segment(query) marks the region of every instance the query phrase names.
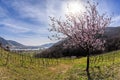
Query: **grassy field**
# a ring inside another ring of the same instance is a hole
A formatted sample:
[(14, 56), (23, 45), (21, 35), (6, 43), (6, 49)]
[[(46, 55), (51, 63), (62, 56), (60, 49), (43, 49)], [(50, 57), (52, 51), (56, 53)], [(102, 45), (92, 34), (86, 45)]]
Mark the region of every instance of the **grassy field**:
[[(12, 53), (5, 51), (2, 49), (0, 49), (0, 80), (87, 80), (87, 77), (85, 69), (86, 65), (86, 57), (74, 59), (70, 58), (50, 59), (40, 58), (38, 58), (31, 57), (28, 55), (24, 55), (20, 54)], [(90, 59), (90, 72), (91, 80), (120, 80), (120, 75), (119, 77), (120, 71), (120, 51), (115, 51), (113, 52), (112, 52), (95, 56), (91, 56)]]

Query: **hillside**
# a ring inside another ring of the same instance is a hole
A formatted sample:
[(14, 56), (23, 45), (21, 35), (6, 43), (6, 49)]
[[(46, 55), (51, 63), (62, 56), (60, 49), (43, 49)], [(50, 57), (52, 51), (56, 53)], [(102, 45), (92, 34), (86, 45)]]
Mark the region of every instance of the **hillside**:
[[(63, 45), (64, 42), (68, 43), (67, 42), (66, 40), (64, 41), (61, 41), (55, 44), (51, 47), (50, 48), (45, 50), (42, 52), (37, 54), (36, 57), (59, 57), (74, 56), (86, 56), (85, 51), (81, 50), (83, 49), (79, 49), (72, 47), (74, 48), (67, 48), (65, 49)], [(105, 52), (106, 51), (107, 52), (120, 49), (120, 27), (107, 27), (105, 31), (105, 36), (104, 34), (106, 41), (107, 41), (105, 46), (106, 48)], [(93, 52), (93, 54), (100, 53), (102, 53), (100, 51), (97, 51)]]
[(110, 38), (113, 37), (120, 37), (120, 26), (116, 27), (107, 27), (106, 30), (105, 35)]
[[(0, 48), (0, 80), (87, 80), (87, 77), (85, 69), (86, 65), (86, 57), (80, 58), (63, 58), (55, 59), (35, 58), (28, 55), (18, 54), (12, 53), (5, 51), (4, 50)], [(94, 80), (119, 80), (120, 78), (119, 73), (120, 75), (120, 69), (119, 65), (120, 59), (120, 51), (115, 51), (113, 52), (112, 52), (100, 55), (94, 56), (93, 55), (90, 59), (90, 71), (91, 79)]]

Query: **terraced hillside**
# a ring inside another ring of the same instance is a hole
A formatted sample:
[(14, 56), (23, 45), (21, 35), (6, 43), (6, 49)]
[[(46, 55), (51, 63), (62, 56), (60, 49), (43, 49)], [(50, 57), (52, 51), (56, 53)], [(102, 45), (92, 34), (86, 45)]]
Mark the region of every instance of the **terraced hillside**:
[[(30, 55), (20, 54), (18, 54), (6, 51), (0, 48), (0, 80), (87, 80), (87, 77), (85, 69), (86, 65), (86, 57), (80, 58), (73, 58), (75, 57), (69, 58), (61, 58), (57, 59), (43, 58), (35, 58)], [(114, 80), (119, 80), (120, 78), (119, 73), (120, 75), (120, 64), (119, 66), (120, 60), (120, 51), (115, 51), (113, 52), (112, 52), (100, 55), (92, 56), (91, 55), (90, 62), (90, 75), (92, 80)]]

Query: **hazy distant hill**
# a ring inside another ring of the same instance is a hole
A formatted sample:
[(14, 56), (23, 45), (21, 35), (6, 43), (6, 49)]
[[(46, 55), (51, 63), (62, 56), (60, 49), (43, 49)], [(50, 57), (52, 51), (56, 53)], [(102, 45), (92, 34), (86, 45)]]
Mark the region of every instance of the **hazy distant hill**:
[(48, 44), (44, 44), (39, 47), (47, 48), (51, 47), (54, 43), (46, 43)]
[(0, 37), (0, 43), (1, 43), (3, 47), (10, 46), (10, 45), (7, 40), (3, 39), (5, 38)]
[(111, 38), (112, 37), (116, 37), (120, 36), (120, 26), (118, 27), (107, 27), (106, 30), (105, 35), (107, 35), (107, 37)]
[[(68, 42), (65, 40), (65, 41), (61, 41), (55, 44), (51, 47), (36, 55), (36, 57), (60, 57), (65, 56), (63, 57), (68, 56), (85, 56), (86, 54), (84, 53), (86, 52), (81, 49), (73, 48), (69, 48), (65, 49), (63, 45), (64, 42)], [(120, 49), (120, 27), (107, 27), (105, 31), (105, 36), (107, 41), (106, 46), (106, 51), (110, 51), (118, 49)]]
[(13, 47), (25, 47), (25, 45), (24, 45), (12, 40), (7, 40), (8, 43)]
[(5, 47), (8, 46), (12, 49), (45, 49), (50, 47), (55, 43), (50, 43), (38, 46), (27, 46), (15, 41), (11, 40), (7, 40), (1, 37), (0, 38), (0, 42), (4, 48)]
[(9, 46), (11, 48), (16, 48), (25, 47), (25, 45), (24, 45), (12, 40), (7, 40), (1, 37), (0, 38), (0, 43), (1, 43), (3, 47)]

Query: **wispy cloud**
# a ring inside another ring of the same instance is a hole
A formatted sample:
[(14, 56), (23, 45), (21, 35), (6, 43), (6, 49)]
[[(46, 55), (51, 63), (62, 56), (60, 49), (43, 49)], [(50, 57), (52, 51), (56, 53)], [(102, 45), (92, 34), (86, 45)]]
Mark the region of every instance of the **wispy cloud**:
[(119, 15), (117, 16), (116, 16), (112, 18), (112, 22), (110, 26), (114, 27), (113, 26), (115, 27), (120, 26), (120, 15)]
[(113, 21), (120, 21), (120, 15), (115, 17), (114, 16)]
[(18, 20), (12, 19), (13, 18), (9, 18), (1, 20), (0, 24), (5, 27), (7, 27), (8, 30), (13, 32), (14, 33), (21, 33), (25, 32), (30, 31), (30, 27), (28, 27), (29, 25), (25, 23)]
[(0, 6), (0, 21), (1, 19), (1, 18), (8, 17), (7, 14), (8, 13), (7, 10), (6, 10)]
[(31, 0), (29, 1), (25, 0), (21, 0), (17, 1), (18, 0), (13, 0), (11, 1), (4, 1), (5, 4), (10, 4), (8, 5), (12, 6), (13, 9), (17, 12), (19, 16), (18, 17), (25, 19), (26, 19), (26, 18), (31, 20), (32, 21), (39, 22), (37, 23), (41, 22), (45, 22), (47, 18), (46, 15), (46, 3), (40, 4), (41, 2), (40, 0), (37, 4), (37, 1), (36, 3), (32, 3)]
[[(50, 33), (47, 29), (48, 29), (49, 25), (47, 24), (51, 23), (49, 21), (49, 16), (54, 16), (59, 18), (61, 16), (63, 17), (65, 13), (64, 12), (64, 8), (66, 8), (67, 7), (63, 5), (65, 5), (70, 1), (75, 1), (73, 0), (1, 0), (0, 7), (0, 28), (1, 32), (0, 31), (0, 36), (2, 35), (4, 37), (8, 39), (12, 39), (22, 43), (25, 44), (34, 45), (38, 45), (44, 43), (53, 42), (48, 39), (48, 37)], [(115, 12), (114, 11), (116, 7), (114, 6), (109, 6), (113, 3), (111, 1), (110, 5), (107, 3), (110, 3), (104, 0), (98, 0), (98, 1), (100, 4), (99, 8), (101, 13), (105, 11), (109, 13)], [(119, 25), (120, 25), (119, 20), (120, 22), (120, 17), (118, 13), (114, 19), (115, 23), (111, 25), (114, 25), (112, 26)], [(75, 0), (77, 1), (81, 1), (83, 2), (88, 0)], [(120, 12), (118, 9), (117, 12)], [(3, 31), (1, 30), (4, 30), (4, 34)], [(101, 9), (102, 7), (102, 11)]]

